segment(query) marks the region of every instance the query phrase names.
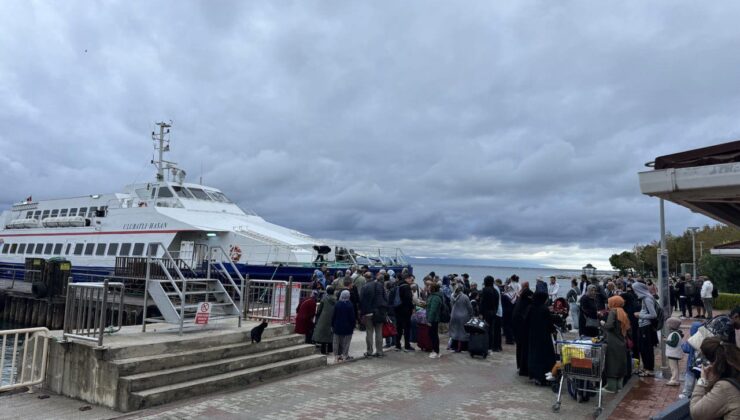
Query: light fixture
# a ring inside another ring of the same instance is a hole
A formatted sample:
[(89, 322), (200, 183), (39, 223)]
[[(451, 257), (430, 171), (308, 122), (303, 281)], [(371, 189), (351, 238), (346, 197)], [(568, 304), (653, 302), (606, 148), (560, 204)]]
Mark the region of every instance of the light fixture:
[(205, 235), (208, 237), (216, 237), (217, 235), (217, 234), (213, 232), (209, 232)]

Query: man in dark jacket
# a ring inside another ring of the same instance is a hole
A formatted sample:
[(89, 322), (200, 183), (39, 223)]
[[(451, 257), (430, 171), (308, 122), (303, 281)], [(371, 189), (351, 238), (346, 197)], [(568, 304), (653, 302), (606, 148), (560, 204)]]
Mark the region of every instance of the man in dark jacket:
[(414, 281), (413, 275), (409, 275), (403, 280), (399, 280), (396, 292), (400, 299), (400, 305), (395, 307), (395, 311), (397, 326), (397, 334), (395, 342), (395, 346), (397, 350), (401, 350), (401, 337), (404, 336), (404, 347), (405, 351), (415, 351), (410, 342), (410, 322), (414, 307), (413, 300), (413, 296), (411, 290), (411, 285)]
[(480, 313), (488, 325), (489, 351), (496, 351), (494, 345), (494, 324), (496, 315), (498, 310), (499, 298), (498, 291), (493, 286), (494, 280), (492, 276), (486, 276), (484, 279), (484, 287), (481, 292), (480, 297)]
[[(367, 281), (360, 291), (360, 310), (366, 329), (366, 342), (367, 350), (364, 357), (376, 356), (374, 357), (383, 357), (383, 346), (382, 328), (387, 312), (387, 299), (382, 282), (384, 275), (379, 272), (375, 281), (371, 276), (367, 276)], [(374, 343), (375, 352), (373, 348)]]

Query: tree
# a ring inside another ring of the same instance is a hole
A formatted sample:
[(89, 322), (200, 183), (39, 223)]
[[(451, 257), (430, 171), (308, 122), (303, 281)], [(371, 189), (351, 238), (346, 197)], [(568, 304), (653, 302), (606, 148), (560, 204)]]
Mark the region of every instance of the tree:
[(713, 283), (721, 292), (730, 293), (740, 293), (740, 260), (732, 258), (720, 257), (706, 253), (700, 261), (700, 271), (702, 275), (708, 276)]

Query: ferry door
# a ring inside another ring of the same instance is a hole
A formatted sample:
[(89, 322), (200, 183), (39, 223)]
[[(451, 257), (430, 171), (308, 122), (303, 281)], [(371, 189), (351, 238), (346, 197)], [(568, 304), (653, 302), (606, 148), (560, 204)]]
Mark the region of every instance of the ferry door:
[(179, 254), (179, 258), (187, 263), (191, 266), (193, 261), (194, 241), (181, 241), (180, 246)]

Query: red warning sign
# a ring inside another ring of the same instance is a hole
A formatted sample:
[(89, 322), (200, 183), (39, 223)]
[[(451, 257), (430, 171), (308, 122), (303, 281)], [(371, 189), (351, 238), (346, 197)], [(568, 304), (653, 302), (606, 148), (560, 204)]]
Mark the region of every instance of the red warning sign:
[(204, 325), (208, 323), (209, 318), (211, 310), (211, 305), (207, 302), (203, 302), (199, 304), (199, 306), (195, 318), (195, 324), (200, 325)]

